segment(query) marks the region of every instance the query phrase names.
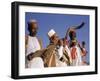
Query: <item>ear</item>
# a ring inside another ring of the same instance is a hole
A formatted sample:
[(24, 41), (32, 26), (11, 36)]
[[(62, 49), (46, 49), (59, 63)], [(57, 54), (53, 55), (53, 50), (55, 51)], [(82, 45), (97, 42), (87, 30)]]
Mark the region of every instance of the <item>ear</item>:
[(52, 38), (49, 38), (50, 42), (54, 42), (54, 37), (50, 37)]

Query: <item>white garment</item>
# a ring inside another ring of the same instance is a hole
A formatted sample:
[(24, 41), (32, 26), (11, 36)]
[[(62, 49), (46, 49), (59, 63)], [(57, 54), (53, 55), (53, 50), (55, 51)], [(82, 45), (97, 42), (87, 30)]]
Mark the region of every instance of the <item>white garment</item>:
[(63, 62), (58, 59), (56, 59), (56, 67), (66, 67), (68, 65), (64, 62)]
[(32, 67), (37, 68), (43, 68), (44, 66), (44, 65), (43, 61), (41, 57), (36, 57), (32, 59), (28, 64), (29, 68), (34, 68)]
[(61, 46), (58, 48), (58, 52), (57, 55), (59, 59), (63, 56), (63, 46)]
[(40, 50), (40, 45), (38, 40), (37, 37), (34, 37), (28, 36), (28, 43), (27, 48), (26, 52), (27, 50), (26, 56), (30, 54), (31, 53), (33, 53), (37, 51), (38, 50)]
[[(77, 66), (81, 65), (82, 61), (81, 55), (81, 51), (79, 47), (77, 45), (75, 46), (77, 55), (76, 54), (76, 59), (72, 59), (72, 66)], [(72, 48), (71, 49), (72, 51)]]
[(72, 62), (70, 49), (69, 49), (67, 45), (65, 47), (66, 52), (67, 52), (70, 59), (70, 62)]
[[(31, 53), (33, 53), (37, 51), (38, 50), (40, 50), (40, 45), (38, 40), (37, 37), (34, 37), (28, 36), (28, 43), (26, 52), (26, 56), (27, 56)], [(41, 57), (36, 57), (34, 58), (30, 61), (27, 60), (27, 64), (26, 64), (28, 68), (35, 68), (40, 67), (44, 67), (43, 61)]]
[(60, 59), (63, 55), (63, 46), (61, 46), (57, 49), (56, 62), (56, 67), (64, 67), (68, 65), (64, 62), (60, 61)]

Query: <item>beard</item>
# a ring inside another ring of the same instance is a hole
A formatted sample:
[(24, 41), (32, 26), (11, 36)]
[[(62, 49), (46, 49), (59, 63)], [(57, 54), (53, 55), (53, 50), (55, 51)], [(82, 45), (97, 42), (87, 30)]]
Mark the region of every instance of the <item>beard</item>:
[(76, 38), (76, 33), (74, 32), (70, 32), (69, 36), (71, 40), (72, 40)]
[(38, 31), (33, 31), (35, 32), (30, 32), (31, 37), (32, 36), (36, 36), (37, 32)]
[(38, 31), (36, 31), (32, 32), (33, 35), (36, 36), (37, 32)]

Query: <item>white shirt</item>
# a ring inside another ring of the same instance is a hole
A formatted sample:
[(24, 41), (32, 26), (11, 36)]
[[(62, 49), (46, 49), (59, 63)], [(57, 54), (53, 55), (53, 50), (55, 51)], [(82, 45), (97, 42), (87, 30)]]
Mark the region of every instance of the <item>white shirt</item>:
[(34, 37), (28, 36), (28, 40), (27, 51), (26, 56), (30, 54), (31, 53), (33, 53), (37, 51), (38, 50), (40, 50), (40, 45), (38, 40), (37, 37)]

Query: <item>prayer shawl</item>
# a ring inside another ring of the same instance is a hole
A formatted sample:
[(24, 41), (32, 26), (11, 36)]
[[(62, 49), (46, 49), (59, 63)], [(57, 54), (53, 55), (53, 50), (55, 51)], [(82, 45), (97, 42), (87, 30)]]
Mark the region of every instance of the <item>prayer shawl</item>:
[(71, 52), (72, 64), (74, 66), (81, 65), (82, 61), (81, 56), (81, 52), (80, 48), (76, 45), (77, 46), (71, 47)]
[(56, 55), (55, 57), (56, 53), (56, 46), (52, 44), (51, 44), (47, 46), (47, 48), (42, 57), (43, 57), (45, 67), (55, 67), (56, 65)]

